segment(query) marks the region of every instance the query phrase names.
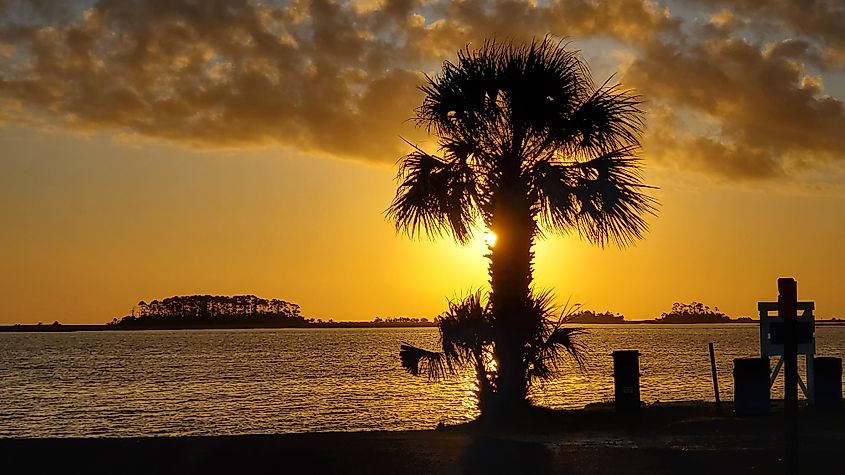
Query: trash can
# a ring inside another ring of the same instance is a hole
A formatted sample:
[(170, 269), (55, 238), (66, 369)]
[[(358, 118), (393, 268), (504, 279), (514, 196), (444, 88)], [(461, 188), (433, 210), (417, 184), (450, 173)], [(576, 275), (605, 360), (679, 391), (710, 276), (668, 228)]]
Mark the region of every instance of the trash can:
[(841, 358), (833, 357), (816, 357), (814, 360), (814, 384), (815, 406), (820, 409), (836, 409), (840, 407), (842, 400), (842, 362)]
[(770, 409), (770, 367), (768, 358), (735, 358), (733, 370), (734, 384), (734, 411), (736, 415), (747, 416), (768, 414)]
[(621, 350), (612, 353), (613, 358), (615, 394), (615, 407), (618, 412), (630, 412), (639, 410), (640, 406), (640, 397), (639, 378), (640, 376), (638, 359), (640, 353), (636, 350)]

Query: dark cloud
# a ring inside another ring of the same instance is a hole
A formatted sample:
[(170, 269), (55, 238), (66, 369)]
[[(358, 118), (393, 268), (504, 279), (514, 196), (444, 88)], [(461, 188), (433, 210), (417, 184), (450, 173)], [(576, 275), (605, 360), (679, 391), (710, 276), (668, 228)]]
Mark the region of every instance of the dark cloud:
[(399, 132), (398, 108), (404, 120), (418, 100), (413, 89), (420, 80), (416, 73), (401, 68), (373, 69), (369, 58), (377, 48), (350, 9), (319, 1), (276, 8), (263, 7), (244, 1), (212, 2), (164, 1), (105, 1), (84, 12), (81, 18), (64, 27), (44, 26), (8, 26), (0, 37), (9, 38), (20, 60), (2, 69), (0, 92), (5, 99), (23, 104), (38, 113), (78, 127), (112, 127), (199, 145), (221, 146), (247, 144), (281, 143), (299, 148), (367, 158), (382, 157), (396, 151), (395, 139)]
[(845, 3), (840, 0), (683, 0), (687, 3), (703, 4), (716, 7), (745, 18), (753, 19), (754, 23), (760, 24), (769, 29), (774, 26), (780, 29), (782, 33), (803, 36), (819, 43), (824, 50), (825, 64), (831, 67), (845, 67)]
[(660, 165), (688, 172), (697, 172), (706, 174), (721, 180), (740, 181), (779, 178), (785, 175), (782, 157), (765, 149), (755, 148), (742, 141), (728, 139), (718, 134), (710, 136), (697, 132), (692, 132), (693, 127), (689, 127), (681, 116), (665, 109), (650, 115), (651, 124), (645, 145), (647, 156)]
[(652, 41), (640, 50), (624, 76), (624, 82), (637, 88), (648, 98), (653, 110), (662, 107), (663, 113), (652, 114), (645, 152), (661, 161), (678, 167), (702, 170), (726, 179), (754, 179), (796, 175), (816, 163), (845, 163), (845, 142), (840, 134), (845, 128), (845, 103), (825, 93), (822, 76), (812, 73), (808, 65), (821, 62), (819, 43), (803, 39), (784, 39), (779, 41), (754, 43), (742, 37), (737, 30), (753, 22), (754, 18), (737, 18), (734, 13), (720, 10), (711, 15), (709, 24), (687, 29), (686, 33), (675, 38)]
[[(704, 7), (710, 17), (703, 23), (673, 17), (667, 7), (647, 0), (561, 0), (546, 2), (507, 0), (370, 0), (340, 3), (327, 0), (295, 0), (281, 4), (239, 0), (94, 0), (82, 10), (69, 9), (70, 2), (0, 0), (0, 119), (129, 132), (196, 146), (216, 147), (279, 144), (305, 151), (373, 161), (393, 162), (404, 148), (399, 136), (423, 140), (409, 120), (421, 98), (417, 88), (424, 72), (433, 72), (458, 49), (492, 36), (521, 40), (549, 33), (577, 38), (607, 37), (620, 47), (624, 86), (633, 86), (645, 96), (650, 114), (645, 154), (661, 163), (733, 179), (767, 178), (789, 174), (797, 167), (843, 162), (845, 118), (842, 101), (826, 94), (819, 67), (827, 67), (845, 44), (843, 7), (820, 0), (803, 9), (788, 1), (718, 1)], [(753, 41), (745, 38), (751, 31), (766, 32)]]
[(420, 99), (421, 71), (430, 71), (459, 48), (492, 35), (521, 38), (548, 33), (590, 35), (599, 33), (626, 40), (642, 40), (672, 21), (667, 12), (641, 0), (602, 2), (568, 0), (542, 5), (519, 1), (439, 1), (389, 0), (378, 3), (338, 3), (326, 0), (297, 0), (281, 5), (238, 0), (227, 1), (151, 0), (102, 0), (65, 20), (69, 11), (48, 7), (61, 2), (15, 1), (0, 3), (0, 54), (7, 58), (0, 66), (0, 95), (7, 120), (13, 113), (82, 128), (110, 128), (202, 146), (281, 144), (304, 150), (378, 161), (394, 161), (403, 146), (399, 134), (414, 137), (414, 129), (408, 121)]

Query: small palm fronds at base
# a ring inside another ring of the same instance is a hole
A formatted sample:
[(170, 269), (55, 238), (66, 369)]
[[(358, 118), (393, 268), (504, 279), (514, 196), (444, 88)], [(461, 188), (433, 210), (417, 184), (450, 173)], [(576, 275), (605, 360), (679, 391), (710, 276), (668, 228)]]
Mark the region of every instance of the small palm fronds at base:
[(484, 354), (485, 346), (492, 342), (492, 330), (489, 303), (484, 303), (484, 298), (481, 291), (476, 291), (463, 298), (450, 301), (448, 310), (437, 318), (443, 351), (448, 358), (447, 365), (454, 361), (460, 366), (473, 363)]
[(464, 297), (450, 301), (448, 310), (437, 318), (442, 352), (433, 352), (405, 343), (400, 347), (400, 359), (403, 367), (412, 375), (426, 374), (430, 380), (439, 380), (449, 376), (455, 376), (459, 370), (472, 369), (476, 376), (479, 398), (483, 399), (492, 393), (497, 374), (493, 364), (492, 323), (489, 302), (481, 291), (476, 291)]
[(426, 374), (430, 380), (439, 380), (453, 373), (451, 367), (445, 363), (445, 355), (416, 347), (407, 343), (403, 343), (400, 347), (400, 359), (402, 367), (411, 374), (415, 376)]
[(554, 353), (552, 359), (557, 360), (562, 357), (561, 350), (573, 360), (577, 364), (582, 371), (585, 367), (585, 360), (588, 348), (585, 342), (577, 337), (588, 333), (586, 329), (580, 328), (557, 328), (550, 334), (546, 341), (547, 352)]
[(567, 323), (568, 316), (579, 306), (564, 306), (558, 317), (557, 315), (559, 309), (554, 303), (554, 297), (550, 290), (539, 291), (533, 288), (528, 315), (529, 319), (535, 322), (536, 330), (526, 346), (526, 357), (529, 385), (534, 379), (545, 380), (551, 379), (554, 375), (554, 370), (560, 366), (564, 358), (568, 358), (576, 363), (581, 371), (585, 371), (585, 360), (588, 353), (588, 348), (585, 342), (577, 337), (587, 333), (586, 329), (563, 326)]

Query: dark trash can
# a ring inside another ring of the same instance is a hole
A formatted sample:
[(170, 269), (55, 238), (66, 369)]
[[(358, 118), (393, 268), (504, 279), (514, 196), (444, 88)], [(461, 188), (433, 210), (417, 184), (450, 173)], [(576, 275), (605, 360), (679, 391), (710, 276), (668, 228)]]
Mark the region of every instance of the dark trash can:
[(738, 415), (744, 416), (763, 415), (768, 414), (770, 409), (770, 367), (768, 358), (735, 358), (733, 372), (734, 384), (734, 412)]
[(814, 384), (815, 406), (820, 409), (835, 409), (840, 407), (842, 400), (842, 362), (841, 358), (833, 357), (816, 357), (814, 360)]
[(615, 394), (615, 407), (618, 412), (626, 412), (637, 411), (640, 407), (640, 395), (639, 380), (640, 376), (638, 359), (640, 353), (636, 350), (623, 350), (612, 352), (613, 359)]

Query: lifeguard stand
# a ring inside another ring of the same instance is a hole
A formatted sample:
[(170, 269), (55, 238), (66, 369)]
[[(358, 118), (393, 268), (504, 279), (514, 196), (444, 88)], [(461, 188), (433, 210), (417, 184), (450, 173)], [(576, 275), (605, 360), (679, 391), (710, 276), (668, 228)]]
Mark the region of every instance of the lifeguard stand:
[[(783, 317), (778, 315), (778, 302), (758, 302), (758, 308), (760, 320), (760, 341), (761, 357), (766, 358), (779, 355), (779, 359), (770, 377), (770, 387), (773, 385), (783, 365), (784, 345), (783, 335), (784, 327)], [(798, 301), (797, 306), (798, 313), (797, 320), (797, 354), (805, 354), (806, 375), (807, 379), (806, 386), (799, 376), (797, 381), (806, 398), (811, 404), (815, 402), (814, 395), (814, 364), (815, 344), (814, 331), (815, 327), (814, 318), (814, 301)]]

